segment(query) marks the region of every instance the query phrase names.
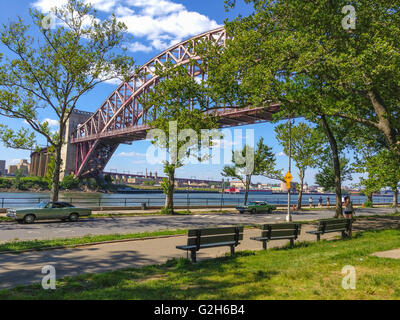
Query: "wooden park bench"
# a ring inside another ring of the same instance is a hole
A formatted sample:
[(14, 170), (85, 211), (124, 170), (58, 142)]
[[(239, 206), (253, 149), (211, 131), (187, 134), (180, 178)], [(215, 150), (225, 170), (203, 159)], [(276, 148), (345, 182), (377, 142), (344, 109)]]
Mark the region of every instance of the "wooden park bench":
[(315, 234), (317, 237), (317, 241), (320, 241), (320, 237), (322, 234), (336, 232), (341, 232), (342, 234), (342, 239), (343, 239), (347, 236), (351, 236), (352, 224), (352, 219), (324, 219), (318, 221), (317, 229), (312, 231), (307, 231), (307, 233), (311, 234)]
[(296, 240), (300, 234), (301, 230), (301, 224), (291, 223), (284, 223), (282, 224), (265, 224), (260, 226), (261, 232), (261, 236), (257, 237), (250, 237), (251, 240), (261, 241), (263, 244), (263, 249), (266, 250), (267, 248), (267, 242), (273, 240), (278, 240), (289, 239), (291, 248), (294, 244), (294, 240)]
[(196, 253), (201, 249), (216, 247), (227, 246), (231, 247), (231, 254), (233, 255), (235, 251), (235, 247), (239, 245), (239, 241), (243, 239), (243, 226), (234, 227), (207, 228), (203, 229), (193, 229), (188, 231), (187, 245), (177, 246), (175, 247), (178, 249), (189, 251), (191, 252), (191, 258), (192, 262), (196, 262)]

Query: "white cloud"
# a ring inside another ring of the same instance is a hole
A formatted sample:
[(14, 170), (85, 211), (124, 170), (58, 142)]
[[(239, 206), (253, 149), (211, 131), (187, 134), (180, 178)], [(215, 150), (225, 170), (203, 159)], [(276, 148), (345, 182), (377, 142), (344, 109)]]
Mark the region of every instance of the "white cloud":
[(146, 157), (146, 154), (139, 153), (133, 152), (122, 152), (117, 155), (119, 157)]
[(276, 154), (276, 156), (281, 157), (281, 156), (285, 156), (285, 153), (284, 152), (280, 152)]
[[(34, 7), (43, 12), (48, 12), (54, 7), (60, 7), (66, 4), (67, 4), (68, 0), (38, 0), (33, 3), (33, 7)], [(106, 12), (109, 12), (113, 10), (118, 2), (121, 2), (118, 0), (85, 0), (86, 3), (91, 3), (95, 9)]]
[(43, 120), (42, 123), (47, 122), (49, 127), (57, 127), (59, 126), (59, 122), (58, 120), (50, 119), (51, 118), (47, 118)]
[(132, 52), (149, 52), (153, 50), (152, 46), (147, 46), (139, 42), (135, 42), (129, 45), (128, 46), (128, 50)]
[[(204, 15), (194, 11), (190, 11), (182, 4), (176, 3), (170, 0), (86, 0), (84, 1), (92, 3), (95, 8), (108, 14), (115, 13), (119, 20), (123, 22), (127, 25), (128, 31), (137, 39), (141, 42), (135, 41), (128, 49), (133, 52), (149, 52), (152, 50), (161, 51), (175, 44), (180, 42), (184, 39), (201, 33), (219, 27), (218, 23)], [(48, 12), (52, 7), (64, 5), (68, 0), (36, 0), (33, 4), (34, 7), (44, 12)]]

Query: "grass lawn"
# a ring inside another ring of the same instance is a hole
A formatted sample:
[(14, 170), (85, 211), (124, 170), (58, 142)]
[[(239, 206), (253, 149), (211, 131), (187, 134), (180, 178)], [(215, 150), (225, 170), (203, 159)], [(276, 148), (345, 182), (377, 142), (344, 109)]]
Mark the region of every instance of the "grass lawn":
[[(0, 299), (172, 299), (400, 299), (400, 261), (369, 256), (372, 252), (400, 248), (400, 230), (386, 230), (382, 231), (358, 233), (352, 240), (345, 240), (298, 243), (294, 249), (283, 248), (252, 252), (240, 252), (235, 256), (208, 260), (193, 265), (185, 259), (172, 260), (163, 265), (66, 278), (57, 282), (57, 289), (53, 291), (45, 291), (38, 285), (23, 287), (0, 291)], [(344, 290), (341, 285), (343, 277), (341, 270), (346, 264), (356, 267), (357, 277), (356, 290)]]
[(138, 239), (148, 237), (153, 237), (162, 236), (183, 234), (187, 233), (187, 230), (160, 230), (162, 231), (125, 234), (95, 235), (90, 235), (81, 237), (69, 238), (65, 239), (43, 240), (15, 241), (6, 242), (0, 244), (0, 252), (9, 252), (16, 253), (23, 250), (32, 249), (46, 249), (63, 246), (64, 247), (72, 247), (76, 245), (89, 244), (98, 242), (102, 242), (118, 240)]

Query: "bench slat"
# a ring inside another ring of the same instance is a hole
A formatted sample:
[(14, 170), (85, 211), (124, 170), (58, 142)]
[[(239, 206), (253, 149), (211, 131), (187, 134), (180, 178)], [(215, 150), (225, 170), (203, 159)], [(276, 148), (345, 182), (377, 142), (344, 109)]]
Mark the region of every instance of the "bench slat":
[[(296, 234), (295, 230), (271, 230), (271, 238), (276, 237), (294, 236)], [(268, 231), (262, 231), (261, 234), (262, 237), (268, 237), (269, 233)]]
[(269, 228), (269, 226), (271, 226), (271, 230), (282, 230), (280, 229), (289, 230), (295, 230), (297, 225), (299, 230), (301, 229), (301, 225), (300, 224), (290, 223), (285, 223), (283, 224), (266, 224), (261, 226), (261, 230), (268, 230)]
[[(230, 234), (232, 235), (225, 235), (209, 236), (205, 237), (201, 236), (200, 239), (200, 246), (205, 244), (209, 244), (227, 242), (234, 242), (235, 240), (235, 234)], [(197, 244), (197, 238), (195, 237), (193, 238), (188, 238), (187, 246), (192, 246)], [(243, 240), (243, 233), (239, 233), (238, 241), (239, 240)]]
[(250, 238), (251, 240), (262, 241), (276, 240), (287, 239), (295, 239), (295, 236), (291, 236), (289, 237), (286, 236), (282, 237), (274, 237), (270, 238), (264, 237), (252, 237)]
[[(235, 242), (231, 241), (230, 242), (226, 242), (216, 243), (206, 244), (200, 245), (200, 249), (205, 248), (217, 247), (222, 246), (228, 246), (235, 245)], [(176, 246), (177, 249), (186, 250), (196, 249), (196, 246), (194, 245), (186, 245), (184, 246)]]
[(337, 224), (335, 225), (329, 225), (325, 227), (325, 232), (329, 231), (338, 230), (346, 230), (347, 228), (346, 224)]
[[(234, 234), (236, 229), (236, 227), (222, 227), (220, 228), (214, 228), (198, 229), (194, 229), (188, 230), (188, 237), (194, 237), (198, 234), (195, 232), (200, 231), (202, 236), (220, 235), (227, 234)], [(243, 226), (238, 227), (239, 228), (239, 232), (242, 233), (244, 228)]]

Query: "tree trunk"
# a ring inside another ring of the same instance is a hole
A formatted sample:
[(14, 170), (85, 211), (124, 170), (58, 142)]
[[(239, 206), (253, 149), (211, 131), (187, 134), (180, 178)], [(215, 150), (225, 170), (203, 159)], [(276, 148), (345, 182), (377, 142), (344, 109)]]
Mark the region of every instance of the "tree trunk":
[(396, 208), (398, 207), (398, 197), (399, 191), (398, 193), (397, 185), (396, 188), (393, 189), (394, 194), (393, 199), (393, 207)]
[(251, 180), (251, 176), (250, 175), (246, 175), (245, 187), (245, 191), (244, 204), (245, 205), (247, 204), (249, 189), (250, 184)]
[(301, 169), (300, 172), (300, 188), (298, 196), (297, 206), (297, 210), (300, 210), (302, 206), (302, 201), (303, 191), (304, 183), (305, 169)]
[(325, 115), (321, 115), (322, 125), (327, 136), (329, 141), (332, 153), (333, 159), (334, 168), (335, 176), (335, 182), (336, 204), (336, 211), (335, 218), (343, 218), (342, 204), (341, 179), (341, 172), (339, 155), (338, 151), (337, 142), (331, 130)]
[(378, 128), (384, 135), (388, 143), (390, 149), (396, 153), (400, 158), (400, 142), (396, 133), (395, 127), (391, 124), (389, 113), (385, 104), (378, 92), (375, 90), (371, 90), (368, 94), (374, 109), (378, 117), (379, 121)]
[(166, 189), (166, 195), (165, 206), (165, 210), (170, 213), (174, 213), (174, 205), (173, 200), (175, 184), (175, 179), (174, 177), (175, 173), (175, 169), (171, 169), (173, 170), (169, 170), (168, 175), (168, 182), (167, 180), (168, 185)]
[(61, 165), (62, 161), (61, 156), (61, 152), (62, 144), (55, 147), (54, 164), (54, 169), (52, 177), (52, 184), (51, 188), (50, 201), (54, 202), (58, 201), (59, 194), (60, 174)]
[[(59, 136), (57, 145), (54, 146), (55, 151), (54, 160), (54, 169), (52, 177), (52, 184), (50, 197), (50, 201), (54, 202), (58, 201), (59, 195), (60, 175), (61, 165), (62, 163), (61, 152), (64, 141), (65, 129), (65, 124), (67, 120), (67, 119), (62, 120), (64, 121), (60, 121)], [(62, 119), (65, 118), (63, 114)]]
[(372, 204), (372, 208), (373, 206), (373, 193), (369, 193), (367, 196), (368, 201)]

